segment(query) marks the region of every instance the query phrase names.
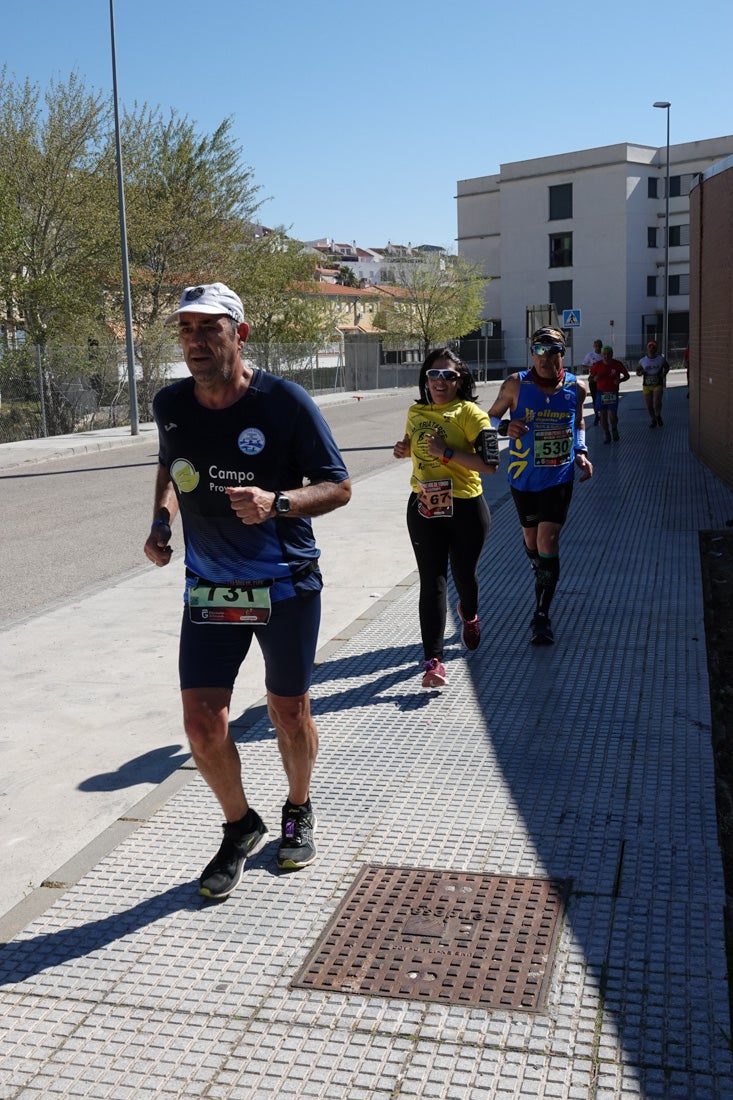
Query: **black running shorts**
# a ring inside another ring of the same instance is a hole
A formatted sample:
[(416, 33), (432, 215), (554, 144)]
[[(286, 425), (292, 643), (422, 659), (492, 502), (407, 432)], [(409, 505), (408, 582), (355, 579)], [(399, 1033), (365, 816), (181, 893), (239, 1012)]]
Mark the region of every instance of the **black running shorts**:
[(537, 492), (520, 491), (512, 487), (512, 494), (522, 528), (534, 528), (543, 522), (547, 522), (561, 525), (565, 524), (573, 490), (573, 482), (569, 481)]
[(306, 694), (310, 685), (320, 623), (320, 592), (311, 592), (273, 603), (270, 621), (265, 627), (234, 624), (192, 623), (189, 618), (188, 607), (184, 608), (179, 647), (179, 673), (181, 689), (222, 687), (232, 690), (240, 667), (248, 652), (253, 636), (257, 639), (264, 658), (266, 688), (273, 694), (288, 697)]

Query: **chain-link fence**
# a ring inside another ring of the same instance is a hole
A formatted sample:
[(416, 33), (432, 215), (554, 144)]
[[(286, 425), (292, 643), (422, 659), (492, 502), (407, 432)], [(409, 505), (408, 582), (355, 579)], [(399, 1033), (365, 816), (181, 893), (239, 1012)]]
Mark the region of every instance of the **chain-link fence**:
[[(112, 344), (106, 347), (25, 347), (0, 355), (0, 443), (130, 425), (129, 381), (125, 346)], [(378, 341), (353, 340), (320, 347), (305, 344), (271, 345), (249, 341), (245, 348), (245, 362), (297, 382), (313, 395), (356, 388), (416, 387), (422, 358), (418, 349), (388, 350)], [(463, 340), (454, 347), (470, 367), (479, 382), (499, 378), (529, 365), (530, 359), (526, 341), (516, 341), (516, 347)], [(172, 380), (190, 375), (176, 343), (157, 352), (154, 365), (138, 362), (135, 372), (138, 420), (143, 423), (152, 421), (152, 400), (157, 391)], [(570, 349), (566, 358), (567, 367), (579, 372), (587, 349)], [(623, 358), (632, 373), (645, 349), (638, 347)], [(682, 348), (670, 348), (669, 362), (674, 367), (682, 367)], [(371, 347), (367, 359), (361, 354), (368, 343)]]
[[(111, 344), (107, 347), (45, 347), (27, 345), (0, 355), (0, 443), (130, 425), (129, 376), (125, 346)], [(264, 345), (252, 342), (245, 347), (246, 362), (297, 382), (311, 393), (345, 389), (343, 346), (337, 343), (318, 348), (310, 345)], [(155, 392), (171, 381), (189, 375), (178, 346), (173, 344), (157, 352), (155, 365), (136, 363), (135, 385), (139, 422), (152, 421), (152, 403)]]
[(125, 371), (120, 371), (120, 352), (114, 345), (107, 349), (83, 347), (39, 347), (26, 345), (17, 350), (5, 352), (0, 360), (0, 443), (120, 425), (129, 424), (129, 401)]

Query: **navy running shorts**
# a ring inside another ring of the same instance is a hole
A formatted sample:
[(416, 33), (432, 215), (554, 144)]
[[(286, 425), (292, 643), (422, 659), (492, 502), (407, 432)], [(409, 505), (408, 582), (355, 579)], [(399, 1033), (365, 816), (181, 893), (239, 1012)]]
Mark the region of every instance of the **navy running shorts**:
[(318, 590), (273, 603), (270, 621), (266, 626), (229, 624), (193, 623), (189, 618), (188, 607), (184, 607), (179, 646), (179, 674), (181, 690), (196, 688), (233, 688), (237, 675), (255, 636), (262, 652), (265, 665), (265, 683), (268, 691), (279, 696), (292, 697), (305, 694), (310, 686), (320, 624), (321, 594)]
[(594, 412), (599, 413), (606, 411), (617, 411), (619, 404), (619, 397), (618, 393), (614, 394), (608, 393), (603, 393), (599, 391), (596, 395), (594, 405)]
[(522, 528), (533, 528), (544, 522), (563, 525), (566, 519), (573, 491), (573, 480), (535, 492), (522, 491), (512, 487), (512, 494)]

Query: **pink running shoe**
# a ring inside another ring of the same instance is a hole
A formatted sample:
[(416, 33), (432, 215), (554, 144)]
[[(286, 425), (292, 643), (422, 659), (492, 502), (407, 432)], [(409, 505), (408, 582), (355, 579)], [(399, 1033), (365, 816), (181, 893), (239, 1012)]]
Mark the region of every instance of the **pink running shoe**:
[(478, 616), (471, 620), (466, 620), (463, 615), (460, 602), (457, 604), (457, 611), (462, 623), (462, 641), (467, 650), (476, 650), (479, 646), (481, 634)]
[(424, 674), (422, 684), (422, 688), (431, 688), (444, 687), (447, 683), (445, 665), (437, 658), (433, 658), (424, 663)]

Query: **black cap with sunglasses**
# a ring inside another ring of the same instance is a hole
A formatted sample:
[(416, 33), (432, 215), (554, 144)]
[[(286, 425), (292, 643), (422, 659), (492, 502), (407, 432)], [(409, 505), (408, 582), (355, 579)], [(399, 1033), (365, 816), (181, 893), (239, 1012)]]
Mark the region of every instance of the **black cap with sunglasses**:
[(531, 339), (531, 349), (534, 354), (543, 355), (548, 355), (557, 354), (564, 355), (566, 348), (566, 343), (564, 335), (561, 330), (548, 326), (544, 326), (534, 332)]

